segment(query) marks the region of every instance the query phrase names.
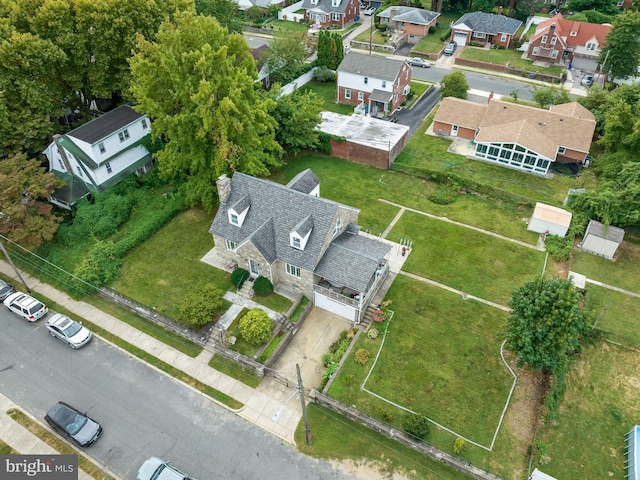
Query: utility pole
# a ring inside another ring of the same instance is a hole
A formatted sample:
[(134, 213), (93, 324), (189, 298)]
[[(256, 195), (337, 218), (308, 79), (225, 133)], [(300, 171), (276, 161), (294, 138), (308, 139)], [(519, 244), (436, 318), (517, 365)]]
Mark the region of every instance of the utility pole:
[(19, 271), (16, 267), (5, 248), (2, 242), (0, 242), (0, 248), (6, 257), (19, 279), (22, 283), (29, 294), (31, 294), (31, 291), (22, 277)]
[(311, 432), (309, 426), (304, 396), (304, 391), (300, 369), (299, 364), (296, 364), (297, 375), (298, 381), (298, 385), (302, 410), (305, 429), (306, 438), (306, 442), (309, 446), (312, 444)]

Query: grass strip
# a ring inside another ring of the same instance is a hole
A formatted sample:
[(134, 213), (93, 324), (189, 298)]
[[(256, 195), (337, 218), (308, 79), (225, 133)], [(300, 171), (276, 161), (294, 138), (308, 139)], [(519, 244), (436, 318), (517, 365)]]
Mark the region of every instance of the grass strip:
[(1, 440), (0, 441), (0, 454), (19, 454), (19, 453), (7, 444)]
[(272, 340), (257, 360), (260, 363), (264, 363), (270, 356), (277, 347), (286, 336), (286, 332), (280, 331)]
[(235, 362), (226, 359), (220, 355), (214, 355), (209, 362), (208, 365), (212, 368), (239, 381), (252, 388), (256, 388), (261, 382), (261, 378), (255, 373), (240, 366)]
[(17, 409), (11, 409), (6, 412), (12, 419), (35, 435), (59, 453), (64, 454), (78, 455), (78, 467), (96, 480), (112, 480), (111, 476), (106, 474), (94, 463), (75, 449), (62, 439), (43, 427), (26, 415), (21, 411)]

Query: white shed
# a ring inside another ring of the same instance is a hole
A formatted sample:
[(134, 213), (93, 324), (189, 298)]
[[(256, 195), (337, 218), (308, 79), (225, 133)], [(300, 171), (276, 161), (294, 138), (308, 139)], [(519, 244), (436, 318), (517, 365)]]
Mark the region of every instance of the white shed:
[(556, 480), (555, 478), (551, 476), (540, 471), (536, 468), (534, 470), (529, 478), (529, 480)]
[(607, 226), (594, 220), (590, 220), (588, 227), (586, 231), (582, 242), (579, 246), (583, 251), (604, 257), (611, 260), (615, 254), (617, 249), (622, 242), (624, 237), (624, 230), (620, 228), (611, 225)]
[(571, 222), (572, 214), (564, 209), (537, 202), (532, 216), (529, 221), (528, 230), (542, 234), (549, 234), (564, 237), (567, 232)]

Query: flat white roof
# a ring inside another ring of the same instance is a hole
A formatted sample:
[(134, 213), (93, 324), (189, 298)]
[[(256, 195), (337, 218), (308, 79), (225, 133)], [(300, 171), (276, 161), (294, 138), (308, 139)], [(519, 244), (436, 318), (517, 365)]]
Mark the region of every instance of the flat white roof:
[(402, 138), (409, 130), (408, 126), (398, 124), (378, 119), (365, 115), (353, 115), (349, 116), (326, 111), (322, 111), (321, 116), (322, 120), (317, 129), (328, 134), (344, 137), (351, 142), (386, 151), (390, 151)]
[(563, 226), (568, 228), (571, 222), (572, 214), (569, 212), (563, 209), (538, 202), (536, 205), (532, 218)]
[(530, 480), (556, 480), (555, 478), (551, 476), (540, 471), (536, 468), (532, 473)]

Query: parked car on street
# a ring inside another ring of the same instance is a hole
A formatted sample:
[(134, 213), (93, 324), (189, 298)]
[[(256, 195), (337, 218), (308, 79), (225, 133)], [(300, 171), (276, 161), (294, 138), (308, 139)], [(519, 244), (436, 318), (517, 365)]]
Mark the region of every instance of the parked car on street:
[(424, 68), (428, 68), (431, 66), (430, 62), (422, 58), (418, 57), (414, 57), (407, 60), (407, 64), (411, 66), (421, 67)]
[(15, 288), (11, 285), (4, 281), (0, 279), (0, 300), (4, 301), (9, 295), (15, 292)]
[(61, 340), (69, 345), (72, 349), (77, 349), (87, 344), (92, 339), (93, 333), (80, 323), (73, 320), (61, 314), (55, 314), (47, 320), (46, 326), (52, 336)]
[(145, 461), (140, 468), (137, 475), (137, 480), (194, 480), (193, 478), (188, 476), (160, 458), (156, 457), (151, 457)]
[(58, 402), (46, 414), (45, 419), (55, 432), (62, 436), (71, 440), (81, 447), (87, 447), (93, 444), (102, 433), (102, 428), (100, 424), (75, 408), (64, 402)]
[(457, 43), (455, 42), (449, 42), (443, 51), (444, 55), (449, 55), (447, 56), (453, 55), (457, 47)]
[(16, 292), (11, 294), (4, 300), (4, 304), (8, 309), (30, 322), (34, 322), (43, 316), (48, 312), (48, 307), (36, 299), (26, 294), (20, 292)]
[(588, 87), (592, 86), (594, 82), (594, 74), (592, 73), (586, 73), (583, 77), (581, 83), (583, 86)]

